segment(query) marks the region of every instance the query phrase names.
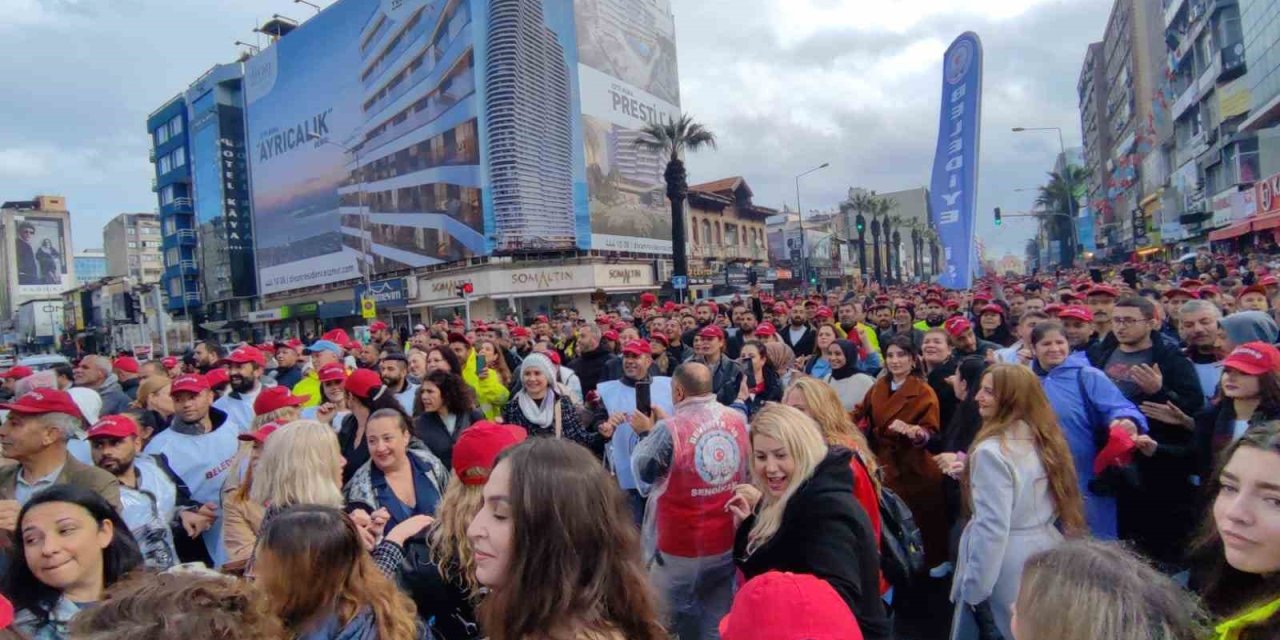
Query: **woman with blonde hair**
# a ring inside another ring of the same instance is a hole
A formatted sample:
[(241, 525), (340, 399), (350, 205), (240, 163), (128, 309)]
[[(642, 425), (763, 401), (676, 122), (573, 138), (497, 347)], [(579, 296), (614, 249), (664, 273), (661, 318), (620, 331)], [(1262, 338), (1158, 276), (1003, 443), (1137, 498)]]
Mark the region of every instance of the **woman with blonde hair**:
[(365, 640), (417, 640), (429, 637), (424, 626), (419, 624), (413, 602), (377, 568), (364, 546), (360, 527), (338, 508), (313, 504), (296, 504), (282, 510), (264, 525), (257, 549), (253, 571), (255, 581), (262, 589), (270, 606), (293, 637), (306, 640), (332, 640), (354, 638)]
[(735, 537), (734, 560), (747, 580), (771, 570), (813, 575), (830, 583), (852, 611), (867, 639), (886, 640), (893, 634), (880, 597), (878, 547), (869, 517), (854, 499), (854, 482), (850, 467), (853, 453), (842, 447), (829, 448), (815, 421), (793, 407), (769, 404), (754, 417), (751, 426), (753, 484), (739, 485), (726, 506), (740, 523)]
[(1202, 640), (1211, 637), (1199, 604), (1172, 580), (1118, 544), (1082, 539), (1067, 542), (1029, 557), (1023, 568), (1015, 615), (1012, 621), (1010, 640)]
[(881, 521), (879, 509), (879, 484), (876, 479), (879, 467), (863, 433), (857, 429), (848, 413), (844, 410), (840, 398), (832, 387), (812, 377), (802, 376), (794, 380), (785, 393), (783, 399), (784, 404), (799, 410), (815, 422), (828, 446), (842, 446), (854, 452), (850, 466), (854, 476), (854, 496), (866, 512), (878, 542), (880, 537)]
[(993, 366), (980, 379), (976, 400), (983, 423), (967, 456), (968, 494), (971, 517), (961, 537), (951, 597), (956, 606), (951, 638), (956, 639), (990, 637), (990, 629), (997, 629), (1002, 637), (1011, 637), (1010, 623), (1025, 561), (1033, 554), (1058, 546), (1066, 536), (1084, 536), (1088, 531), (1071, 451), (1036, 374), (1025, 366), (1001, 363)]

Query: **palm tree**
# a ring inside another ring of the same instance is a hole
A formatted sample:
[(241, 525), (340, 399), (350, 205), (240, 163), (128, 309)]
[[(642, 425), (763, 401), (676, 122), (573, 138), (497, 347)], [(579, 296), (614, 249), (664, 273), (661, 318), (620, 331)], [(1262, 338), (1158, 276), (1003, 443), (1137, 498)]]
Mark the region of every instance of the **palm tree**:
[[(864, 214), (871, 214), (876, 207), (876, 199), (874, 192), (858, 191), (850, 189), (849, 195), (846, 201), (846, 205), (855, 212), (862, 228), (858, 229), (859, 241), (859, 266), (862, 278), (867, 277), (865, 236), (868, 229), (866, 225)], [(873, 233), (873, 250), (875, 237)]]
[(1056, 239), (1060, 242), (1060, 262), (1065, 265), (1074, 264), (1077, 240), (1074, 236), (1073, 221), (1068, 216), (1073, 217), (1078, 214), (1078, 201), (1083, 192), (1088, 175), (1084, 168), (1076, 165), (1067, 165), (1063, 172), (1048, 172), (1049, 181), (1040, 187), (1035, 203), (1041, 210), (1039, 215), (1041, 223), (1048, 229), (1050, 241)]
[[(873, 218), (872, 225), (873, 233), (877, 238), (880, 234), (877, 230), (883, 229), (885, 250), (884, 261), (885, 276), (892, 280), (891, 259), (889, 253), (891, 238), (890, 239), (889, 214), (898, 207), (895, 201), (876, 196), (873, 192), (873, 205), (871, 211)], [(876, 280), (881, 282), (881, 267), (877, 240), (873, 239), (873, 257)]]
[[(677, 119), (668, 116), (666, 123), (652, 123), (642, 130), (641, 135), (636, 141), (637, 146), (668, 156), (668, 160), (664, 175), (671, 211), (674, 276), (687, 276), (687, 262), (685, 232), (684, 205), (688, 193), (687, 174), (682, 158), (685, 152), (695, 152), (705, 147), (716, 148), (715, 136), (701, 124), (696, 122), (687, 114), (683, 114)], [(677, 292), (677, 297), (684, 298), (684, 292)]]

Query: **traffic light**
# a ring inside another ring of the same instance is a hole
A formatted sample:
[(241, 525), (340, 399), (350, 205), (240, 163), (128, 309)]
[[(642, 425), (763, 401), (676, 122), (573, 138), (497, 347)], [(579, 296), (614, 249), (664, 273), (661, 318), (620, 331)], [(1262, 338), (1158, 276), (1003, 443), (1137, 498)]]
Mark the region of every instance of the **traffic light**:
[(994, 224), (999, 227), (1002, 223), (1002, 216), (1001, 209), (997, 206), (994, 210)]
[(808, 275), (809, 285), (816, 285), (818, 281), (818, 272), (817, 268), (810, 268)]
[(474, 285), (470, 282), (466, 282), (455, 285), (455, 291), (457, 296), (461, 298), (466, 298), (474, 292)]
[(860, 214), (856, 219), (856, 229), (859, 234), (865, 233), (865, 220)]

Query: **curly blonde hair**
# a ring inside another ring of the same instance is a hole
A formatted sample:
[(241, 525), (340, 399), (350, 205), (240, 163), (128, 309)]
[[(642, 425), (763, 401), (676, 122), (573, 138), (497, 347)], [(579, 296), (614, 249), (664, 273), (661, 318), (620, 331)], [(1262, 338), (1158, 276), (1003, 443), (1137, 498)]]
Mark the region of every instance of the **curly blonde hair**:
[(475, 559), (467, 534), (467, 529), (471, 521), (483, 506), (483, 485), (471, 485), (455, 479), (447, 487), (435, 515), (436, 521), (429, 539), (431, 557), (443, 579), (464, 585), (470, 597), (476, 600), (480, 587), (475, 576)]

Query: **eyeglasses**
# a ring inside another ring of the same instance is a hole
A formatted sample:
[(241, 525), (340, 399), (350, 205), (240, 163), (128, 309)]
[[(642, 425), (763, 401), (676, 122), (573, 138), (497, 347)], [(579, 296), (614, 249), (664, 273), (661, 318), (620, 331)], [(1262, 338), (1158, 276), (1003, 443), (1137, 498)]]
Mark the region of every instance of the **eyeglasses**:
[(1144, 318), (1113, 317), (1112, 322), (1118, 326), (1124, 326), (1136, 324), (1148, 321)]

